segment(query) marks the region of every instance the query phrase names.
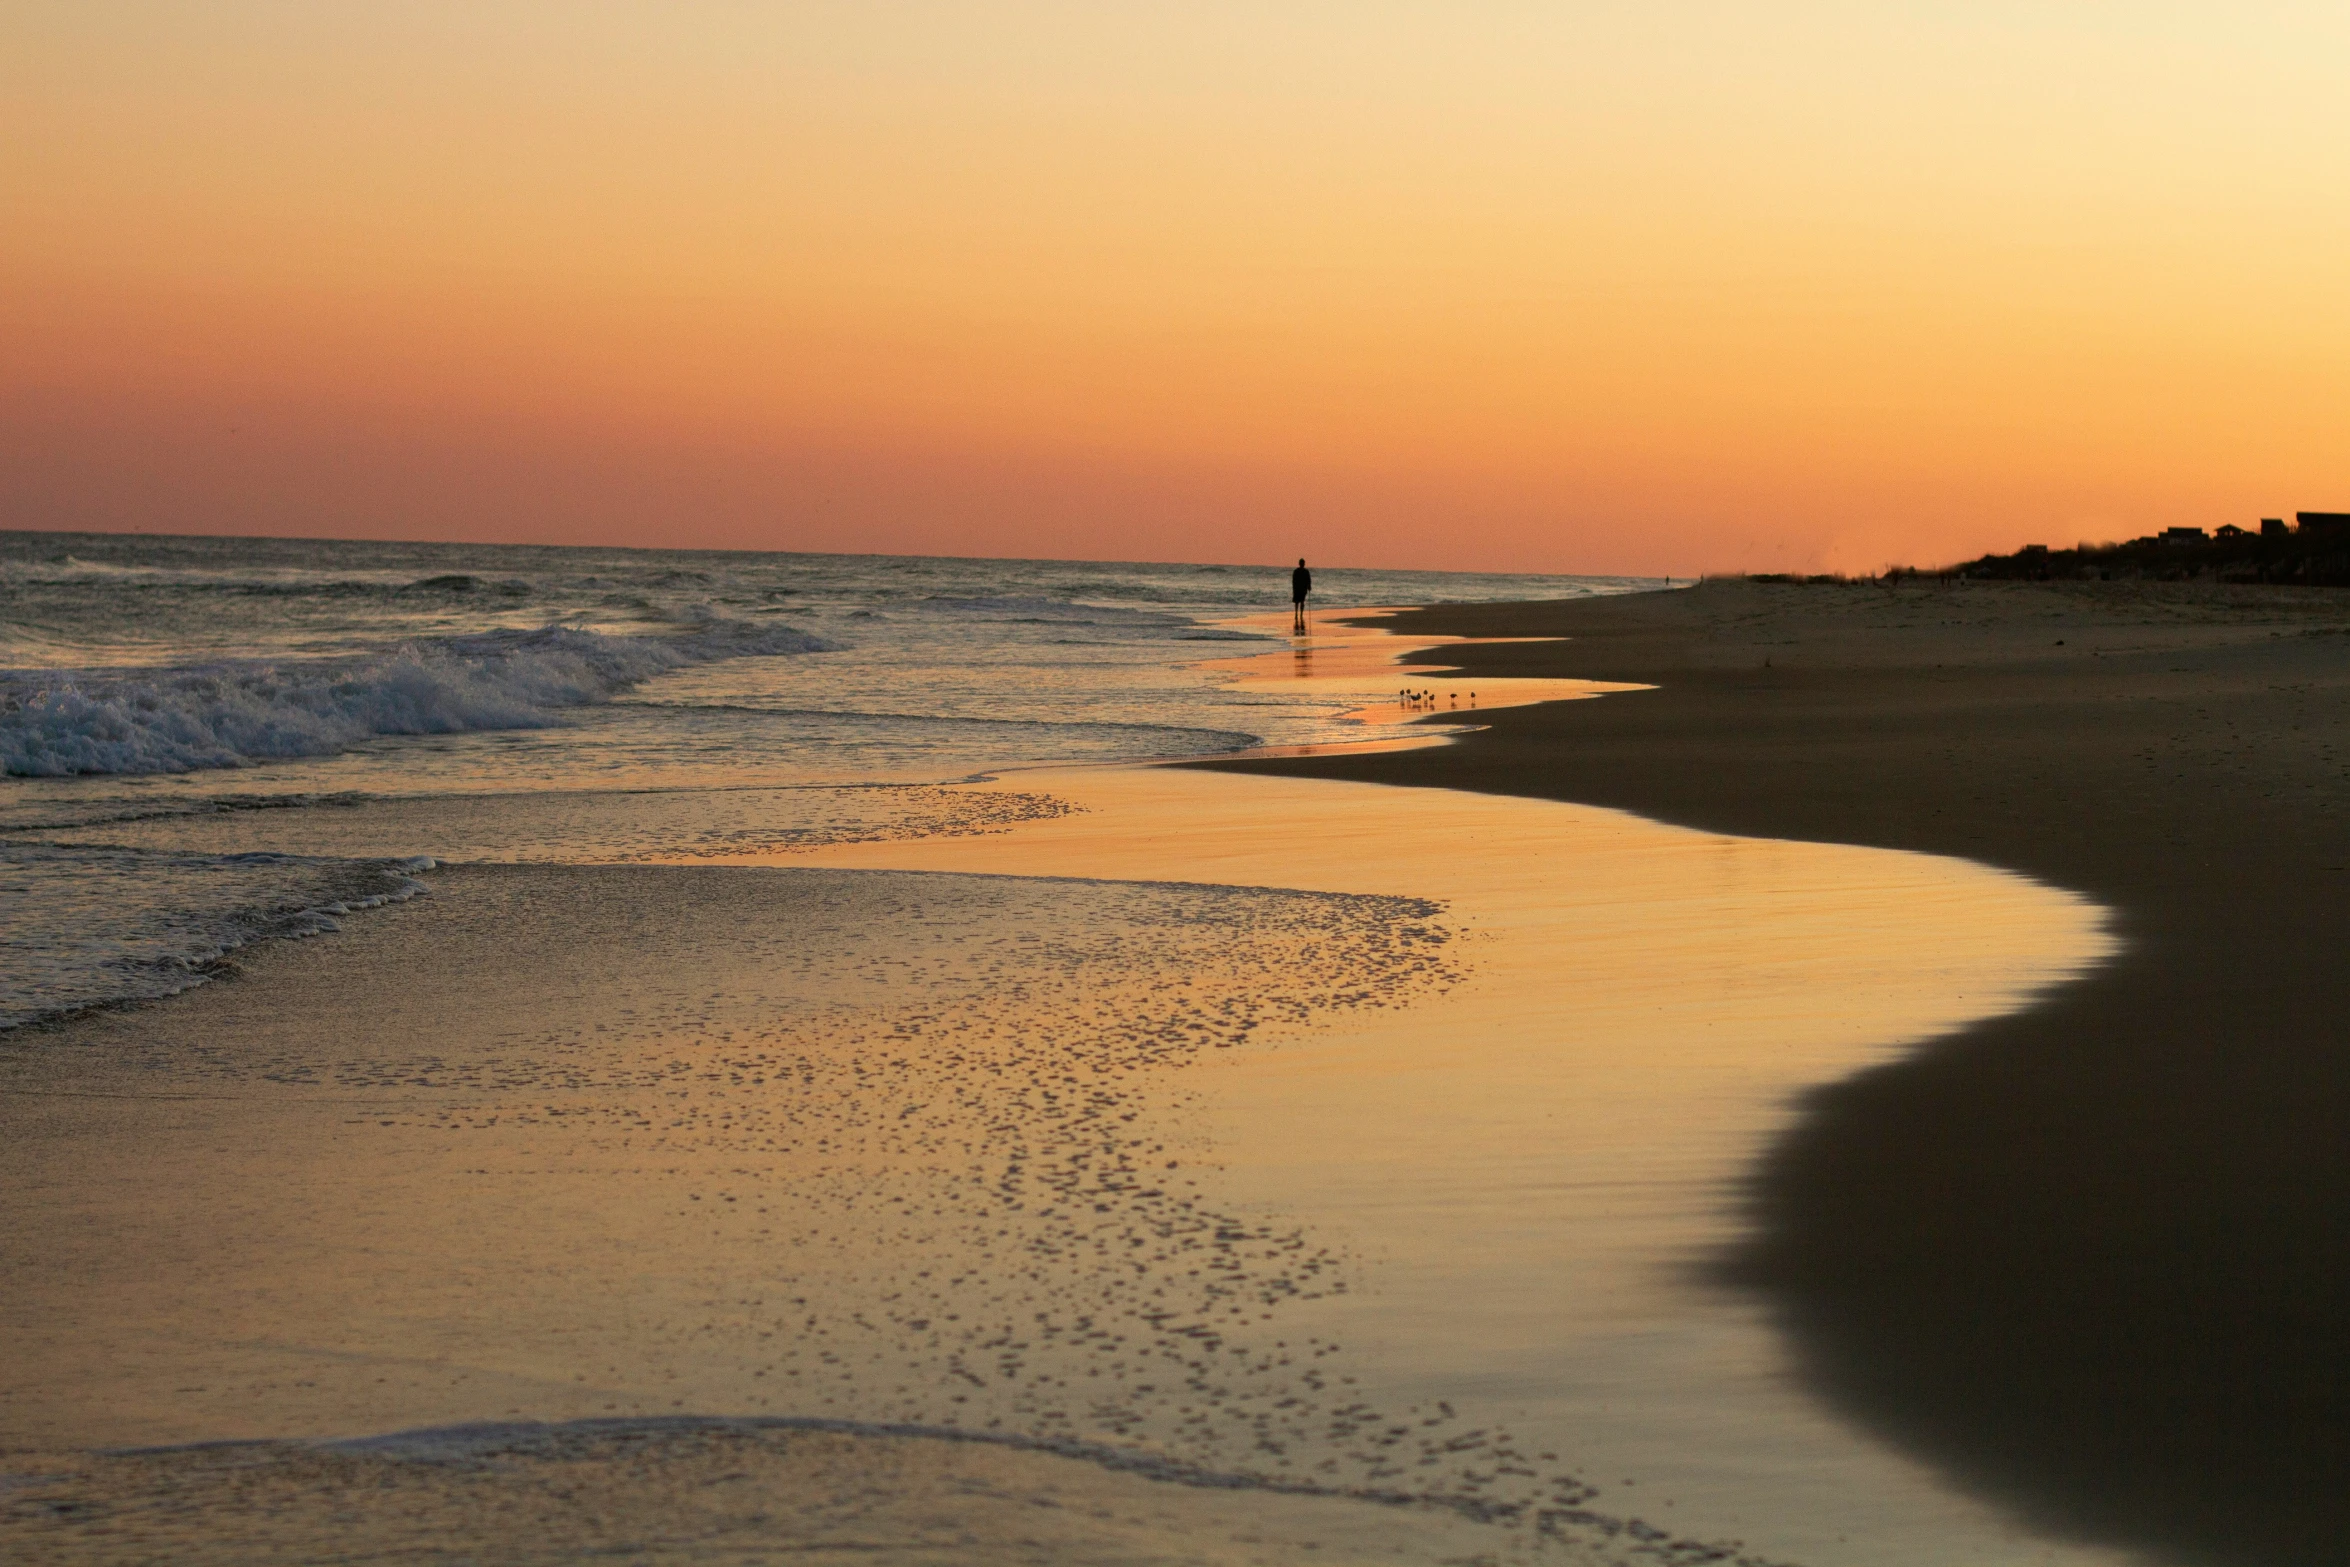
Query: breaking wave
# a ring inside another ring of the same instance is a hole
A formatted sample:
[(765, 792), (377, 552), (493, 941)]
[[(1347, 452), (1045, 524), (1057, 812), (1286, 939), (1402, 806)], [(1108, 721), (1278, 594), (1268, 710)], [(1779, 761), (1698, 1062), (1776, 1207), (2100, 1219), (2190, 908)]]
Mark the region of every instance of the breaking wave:
[(552, 727), (563, 709), (599, 703), (655, 675), (726, 658), (829, 651), (839, 644), (789, 626), (711, 619), (680, 635), (619, 637), (564, 626), (412, 641), (386, 652), (325, 659), (227, 662), (175, 669), (22, 671), (0, 674), (0, 773), (21, 776), (182, 773), (276, 759), (334, 754), (373, 737)]

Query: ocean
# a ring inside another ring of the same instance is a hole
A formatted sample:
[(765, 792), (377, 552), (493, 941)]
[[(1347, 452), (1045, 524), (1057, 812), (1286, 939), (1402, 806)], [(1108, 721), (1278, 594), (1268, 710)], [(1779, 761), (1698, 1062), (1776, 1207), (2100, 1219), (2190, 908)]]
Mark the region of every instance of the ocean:
[[(352, 911), (415, 895), (438, 860), (614, 863), (996, 828), (1052, 802), (970, 798), (938, 787), (1011, 767), (1186, 757), (1362, 737), (1347, 692), (1246, 689), (1197, 665), (1279, 642), (1226, 622), (1286, 605), (1287, 569), (1269, 567), (258, 539), (0, 533), (0, 849), (8, 894), (0, 1028), (183, 990), (253, 940), (330, 932)], [(1644, 579), (1376, 571), (1317, 567), (1315, 609), (1576, 596), (1650, 587)]]

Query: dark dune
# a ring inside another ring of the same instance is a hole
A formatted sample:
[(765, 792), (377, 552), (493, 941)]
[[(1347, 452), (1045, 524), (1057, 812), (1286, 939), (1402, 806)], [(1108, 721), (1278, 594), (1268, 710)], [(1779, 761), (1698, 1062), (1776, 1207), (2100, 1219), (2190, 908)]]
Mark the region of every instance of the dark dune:
[(1658, 690), (1482, 715), (1491, 727), (1453, 748), (1341, 758), (1202, 764), (1579, 800), (1709, 829), (1966, 855), (2090, 894), (2115, 909), (2125, 952), (2030, 1013), (1983, 1024), (1818, 1093), (1752, 1179), (1752, 1237), (1721, 1268), (1771, 1299), (1817, 1391), (1849, 1416), (2044, 1529), (2188, 1563), (2340, 1562), (2350, 1537), (2350, 967), (2343, 954), (2350, 876), (2350, 594), (2138, 584), (1782, 586), (1723, 581), (1677, 595), (1415, 612), (1410, 630), (1574, 640), (1447, 650), (1470, 673), (1654, 681)]

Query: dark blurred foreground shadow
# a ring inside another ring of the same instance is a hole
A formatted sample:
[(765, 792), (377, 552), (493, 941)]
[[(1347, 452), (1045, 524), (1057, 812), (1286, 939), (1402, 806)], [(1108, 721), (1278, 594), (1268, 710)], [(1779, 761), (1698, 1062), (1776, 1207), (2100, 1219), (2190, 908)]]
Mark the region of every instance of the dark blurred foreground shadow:
[(2303, 931), (2216, 983), (2144, 946), (2035, 1011), (1976, 1028), (1820, 1092), (1753, 1177), (1755, 1235), (1721, 1270), (1771, 1299), (1812, 1385), (1840, 1411), (2046, 1531), (2186, 1563), (2335, 1564), (2350, 1562), (2350, 1018), (2321, 1009), (2294, 965), (2341, 962)]

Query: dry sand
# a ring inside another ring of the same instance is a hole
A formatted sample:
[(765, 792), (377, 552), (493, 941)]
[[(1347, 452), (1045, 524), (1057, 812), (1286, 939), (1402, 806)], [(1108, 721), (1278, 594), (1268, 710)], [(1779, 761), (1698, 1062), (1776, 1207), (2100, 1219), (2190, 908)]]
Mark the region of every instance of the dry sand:
[(1723, 581), (1676, 593), (1554, 604), (1441, 608), (1403, 616), (1398, 631), (1570, 640), (1443, 649), (1465, 683), (1502, 674), (1635, 681), (1657, 689), (1493, 714), (1485, 731), (1443, 750), (1216, 766), (1595, 802), (1712, 830), (1960, 854), (2086, 893), (2119, 910), (2122, 956), (2036, 1010), (1995, 1020), (1818, 1093), (1752, 1183), (1757, 1234), (1735, 1271), (1769, 1293), (1817, 1388), (1874, 1429), (2053, 1531), (2193, 1561), (2333, 1562), (2350, 1530), (2350, 1076), (2350, 980), (2340, 927), (2350, 894), (2350, 598), (2319, 592), (2151, 584), (1781, 585)]

